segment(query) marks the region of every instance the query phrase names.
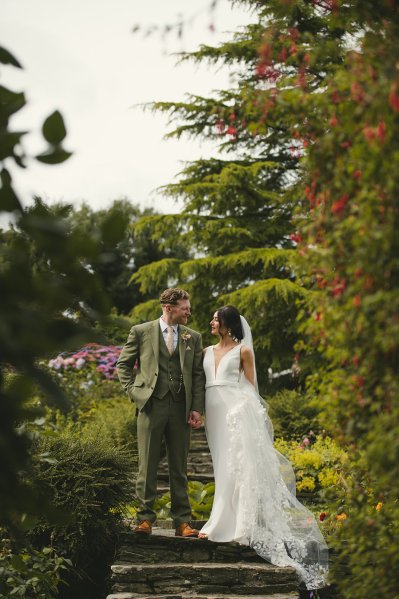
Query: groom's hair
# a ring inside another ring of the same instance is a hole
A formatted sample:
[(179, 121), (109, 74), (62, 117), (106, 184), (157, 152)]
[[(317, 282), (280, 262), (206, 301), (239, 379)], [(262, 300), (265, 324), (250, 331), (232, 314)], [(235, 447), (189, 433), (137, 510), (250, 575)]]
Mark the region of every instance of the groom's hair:
[(189, 297), (189, 293), (182, 289), (176, 288), (168, 288), (161, 293), (160, 297), (160, 301), (161, 305), (168, 304), (176, 305), (179, 300), (188, 300), (190, 296)]

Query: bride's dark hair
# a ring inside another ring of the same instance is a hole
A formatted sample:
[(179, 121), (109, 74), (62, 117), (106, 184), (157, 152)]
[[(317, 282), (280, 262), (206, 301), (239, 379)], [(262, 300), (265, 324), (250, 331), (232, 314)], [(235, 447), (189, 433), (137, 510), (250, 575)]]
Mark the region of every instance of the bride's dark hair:
[(232, 337), (240, 341), (242, 340), (244, 336), (239, 311), (235, 307), (230, 305), (226, 305), (216, 310), (219, 323), (225, 325)]

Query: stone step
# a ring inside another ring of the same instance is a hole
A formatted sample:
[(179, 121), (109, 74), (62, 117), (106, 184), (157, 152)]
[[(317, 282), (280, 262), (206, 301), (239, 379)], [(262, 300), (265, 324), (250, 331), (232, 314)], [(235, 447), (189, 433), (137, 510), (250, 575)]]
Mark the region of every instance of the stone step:
[[(188, 480), (197, 480), (205, 484), (205, 483), (210, 482), (214, 482), (214, 479), (213, 474), (209, 473), (194, 473), (189, 471), (188, 470), (187, 475)], [(157, 478), (160, 481), (167, 481), (169, 480), (169, 476), (167, 472), (162, 472), (161, 469), (158, 473)]]
[[(212, 482), (214, 481), (212, 461), (208, 445), (204, 428), (192, 431), (190, 451), (188, 455), (187, 474), (189, 480), (197, 480), (203, 483)], [(166, 449), (164, 448), (158, 470), (158, 480), (161, 487), (165, 488), (167, 486), (161, 484), (168, 481), (168, 464), (166, 456)]]
[[(209, 464), (196, 462), (194, 463), (188, 463), (187, 468), (187, 473), (191, 475), (195, 475), (197, 473), (201, 473), (206, 475), (210, 475), (213, 480), (213, 467), (211, 461)], [(165, 459), (165, 462), (162, 461), (159, 465), (158, 470), (158, 477), (161, 473), (164, 476), (168, 476), (168, 465)]]
[[(150, 595), (146, 594), (130, 593), (123, 592), (121, 593), (114, 593), (107, 596), (107, 599), (153, 599), (155, 595), (159, 599), (194, 599), (198, 598), (203, 599), (237, 599), (238, 596), (241, 599), (253, 599), (254, 595), (238, 595), (215, 594), (208, 595), (201, 594), (201, 595), (194, 593), (164, 594)], [(266, 595), (262, 595), (262, 598), (267, 599), (299, 599), (299, 595), (295, 592), (295, 593)]]
[[(156, 525), (153, 530), (153, 534), (160, 535), (164, 534), (168, 536), (174, 536), (174, 530), (173, 519), (157, 519)], [(207, 523), (207, 518), (203, 520), (191, 520), (190, 523), (193, 527), (199, 530)], [(173, 531), (169, 533), (172, 529)]]
[(179, 595), (190, 592), (200, 595), (255, 595), (262, 596), (284, 594), (297, 591), (298, 581), (295, 571), (291, 568), (281, 568), (265, 563), (261, 564), (239, 563), (188, 563), (144, 563), (114, 564), (111, 568), (112, 572), (111, 579), (113, 593), (134, 593), (144, 595)]
[[(265, 564), (264, 560), (251, 548), (234, 542), (214, 542), (203, 539), (174, 537), (174, 528), (158, 528), (153, 528), (153, 535), (141, 535), (130, 532), (122, 533), (119, 538), (117, 560), (121, 564), (127, 564), (132, 562), (151, 563), (177, 562), (182, 563), (199, 563), (210, 562), (221, 563), (226, 562), (231, 563), (256, 563)], [(200, 528), (204, 523), (194, 521), (193, 526)], [(161, 525), (166, 526), (172, 521), (164, 521)]]
[(192, 429), (191, 434), (191, 444), (194, 444), (198, 442), (206, 440), (206, 435), (205, 428), (206, 427), (202, 426), (200, 428), (196, 429)]
[[(188, 471), (196, 471), (200, 469), (205, 472), (213, 473), (213, 468), (212, 459), (210, 453), (206, 453), (206, 452), (202, 450), (194, 453), (189, 452), (188, 457), (188, 463), (187, 467)], [(159, 466), (159, 470), (166, 472), (168, 471), (168, 465), (167, 458), (165, 457), (161, 459)]]
[[(195, 447), (191, 447), (188, 454), (189, 458), (188, 459), (196, 460), (199, 459), (207, 460), (210, 459), (211, 454), (207, 444), (202, 444)], [(166, 460), (166, 450), (165, 453), (160, 457), (164, 460)]]
[(203, 432), (198, 433), (194, 436), (192, 432), (190, 446), (190, 450), (194, 449), (201, 446), (207, 448), (208, 446), (206, 435), (204, 429)]

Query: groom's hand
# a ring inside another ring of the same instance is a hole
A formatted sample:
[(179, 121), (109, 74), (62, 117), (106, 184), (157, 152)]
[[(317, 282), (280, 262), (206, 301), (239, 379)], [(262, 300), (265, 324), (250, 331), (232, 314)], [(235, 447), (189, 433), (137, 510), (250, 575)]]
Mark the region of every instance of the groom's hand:
[(196, 429), (200, 428), (202, 424), (202, 421), (200, 413), (195, 411), (191, 411), (189, 414), (188, 423), (191, 427), (191, 428)]

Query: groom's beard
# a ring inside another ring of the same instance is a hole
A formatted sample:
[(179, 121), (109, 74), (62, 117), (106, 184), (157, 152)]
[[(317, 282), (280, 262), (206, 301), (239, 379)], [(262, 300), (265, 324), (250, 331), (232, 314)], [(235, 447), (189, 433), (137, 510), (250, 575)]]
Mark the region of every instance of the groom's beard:
[(178, 324), (186, 325), (188, 321), (189, 317), (190, 316), (180, 316), (174, 324), (180, 325)]

